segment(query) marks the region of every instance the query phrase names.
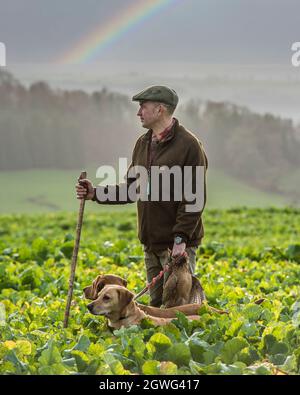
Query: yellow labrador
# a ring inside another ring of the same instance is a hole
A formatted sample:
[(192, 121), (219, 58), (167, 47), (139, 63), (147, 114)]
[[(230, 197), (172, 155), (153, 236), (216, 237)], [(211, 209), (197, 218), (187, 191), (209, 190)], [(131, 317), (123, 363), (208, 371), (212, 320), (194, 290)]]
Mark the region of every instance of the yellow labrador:
[[(119, 329), (123, 326), (128, 327), (132, 325), (138, 324), (145, 318), (151, 319), (156, 326), (165, 325), (171, 321), (171, 318), (161, 318), (148, 315), (141, 309), (133, 299), (134, 295), (133, 293), (123, 286), (117, 285), (106, 285), (98, 295), (97, 299), (90, 303), (87, 307), (90, 312), (95, 315), (102, 315), (107, 318), (109, 327), (115, 329)], [(189, 319), (198, 320), (200, 316), (193, 315), (186, 317)]]

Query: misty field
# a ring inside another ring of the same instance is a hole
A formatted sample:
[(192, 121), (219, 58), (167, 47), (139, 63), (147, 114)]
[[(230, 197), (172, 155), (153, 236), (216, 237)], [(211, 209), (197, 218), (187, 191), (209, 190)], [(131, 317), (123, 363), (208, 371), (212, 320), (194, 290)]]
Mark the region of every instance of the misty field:
[[(35, 169), (37, 170), (17, 171), (0, 171), (0, 183), (6, 187), (0, 189), (0, 213), (30, 213), (68, 211), (76, 210), (79, 206), (75, 196), (75, 184), (81, 170), (49, 170)], [(287, 205), (291, 203), (290, 199), (279, 194), (263, 192), (221, 172), (215, 169), (209, 169), (207, 177), (208, 195), (207, 208), (220, 208), (225, 209), (238, 206), (256, 207), (283, 206)], [(87, 211), (95, 213), (110, 210), (110, 208), (101, 206), (90, 202), (87, 206)], [(87, 166), (88, 177), (93, 181), (95, 185), (100, 181), (95, 178), (97, 166)], [(296, 184), (293, 179), (289, 180), (285, 180), (286, 188)], [(135, 205), (127, 205), (125, 210), (135, 210)], [(124, 206), (114, 206), (114, 210), (124, 210)], [(106, 183), (114, 183), (111, 179)]]
[[(88, 302), (82, 298), (82, 290), (100, 273), (115, 273), (127, 279), (129, 290), (139, 292), (146, 284), (142, 248), (136, 237), (136, 216), (133, 210), (86, 213), (84, 223), (75, 282), (74, 297), (68, 330), (62, 327), (76, 222), (76, 213), (55, 213), (28, 215), (0, 215), (0, 309), (1, 314), (0, 373), (5, 374), (241, 374), (300, 374), (300, 246), (299, 242), (300, 222), (300, 211), (295, 209), (269, 209), (207, 210), (204, 215), (205, 237), (197, 255), (196, 273), (205, 288), (209, 305), (229, 310), (229, 316), (217, 315), (203, 307), (199, 312), (199, 321), (188, 322), (182, 314), (165, 327), (155, 327), (147, 320), (140, 325), (110, 333), (104, 318), (91, 315), (86, 308)], [(149, 297), (145, 294), (140, 302), (149, 303)], [(259, 299), (265, 299), (260, 305), (253, 303)]]

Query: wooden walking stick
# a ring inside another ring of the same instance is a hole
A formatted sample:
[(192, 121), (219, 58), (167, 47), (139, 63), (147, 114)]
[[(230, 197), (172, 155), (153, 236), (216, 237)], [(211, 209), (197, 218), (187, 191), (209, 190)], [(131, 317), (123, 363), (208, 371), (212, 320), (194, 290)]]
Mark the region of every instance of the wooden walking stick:
[[(80, 205), (79, 210), (76, 231), (76, 238), (72, 256), (71, 267), (71, 271), (69, 281), (69, 286), (65, 313), (64, 320), (64, 325), (63, 323), (64, 328), (67, 328), (72, 298), (74, 282), (76, 266), (79, 247), (80, 241), (81, 231), (85, 204), (85, 200), (83, 197), (80, 201)], [(87, 174), (86, 171), (82, 171), (78, 179), (79, 184), (80, 181), (87, 178)]]

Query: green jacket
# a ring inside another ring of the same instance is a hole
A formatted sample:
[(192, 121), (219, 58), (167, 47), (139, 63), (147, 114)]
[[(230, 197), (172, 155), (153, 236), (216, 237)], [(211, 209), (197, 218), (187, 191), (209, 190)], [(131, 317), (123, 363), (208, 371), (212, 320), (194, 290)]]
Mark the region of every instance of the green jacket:
[[(201, 216), (206, 202), (206, 181), (204, 176), (203, 188), (202, 190), (204, 203), (200, 211), (196, 212), (186, 212), (185, 207), (186, 204), (192, 204), (192, 202), (187, 202), (183, 199), (180, 201), (172, 201), (174, 184), (172, 178), (170, 183), (171, 187), (171, 201), (162, 201), (160, 196), (159, 201), (137, 201), (138, 221), (138, 235), (140, 242), (155, 251), (168, 248), (172, 248), (175, 236), (182, 236), (186, 241), (187, 247), (199, 245), (204, 234), (203, 224)], [(207, 158), (200, 142), (196, 136), (186, 129), (175, 119), (174, 125), (166, 139), (157, 144), (156, 152), (151, 165), (154, 166), (167, 166), (170, 168), (176, 165), (182, 168), (185, 166), (204, 166), (206, 176), (207, 162)], [(134, 166), (143, 166), (149, 169), (149, 150), (151, 142), (152, 131), (148, 129), (148, 132), (139, 137), (135, 145), (132, 156), (132, 161), (128, 170)], [(94, 189), (103, 189), (106, 194), (110, 187), (115, 188), (116, 196), (116, 201), (105, 200), (100, 202), (95, 193), (95, 200), (102, 204), (120, 204), (133, 203), (131, 199), (121, 200), (119, 197), (120, 188), (128, 189), (131, 184), (136, 179), (132, 178), (127, 178), (126, 183), (113, 186), (98, 187)], [(192, 183), (195, 188), (196, 174), (193, 170), (192, 177)], [(160, 188), (162, 187), (160, 178)]]

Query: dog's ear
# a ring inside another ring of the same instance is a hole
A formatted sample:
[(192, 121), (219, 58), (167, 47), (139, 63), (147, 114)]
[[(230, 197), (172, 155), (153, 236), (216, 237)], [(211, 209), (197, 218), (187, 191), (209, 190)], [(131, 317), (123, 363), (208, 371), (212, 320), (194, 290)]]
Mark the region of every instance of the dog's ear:
[(92, 293), (92, 286), (87, 286), (89, 287), (85, 287), (83, 290), (84, 295), (86, 299), (93, 300)]
[(108, 275), (106, 276), (107, 280), (107, 284), (113, 284), (120, 285), (126, 287), (127, 287), (127, 281), (121, 277), (117, 275), (111, 274), (113, 275)]
[(133, 300), (134, 294), (126, 288), (125, 287), (123, 288), (119, 287), (121, 288), (117, 289), (118, 294), (119, 298), (120, 312), (122, 316), (122, 313), (126, 308), (131, 301)]
[(103, 276), (102, 275), (98, 275), (94, 281), (93, 281), (91, 286), (85, 287), (83, 290), (86, 299), (94, 300), (97, 299), (98, 293), (102, 288), (103, 288), (104, 284), (102, 286), (103, 279), (102, 281)]
[(93, 281), (92, 286), (92, 295), (94, 299), (97, 299), (98, 293), (102, 290), (105, 285), (105, 281), (104, 280), (103, 275), (98, 275), (96, 279)]
[(126, 287), (127, 287), (127, 280), (124, 279), (120, 277), (120, 279), (122, 283), (123, 286)]

